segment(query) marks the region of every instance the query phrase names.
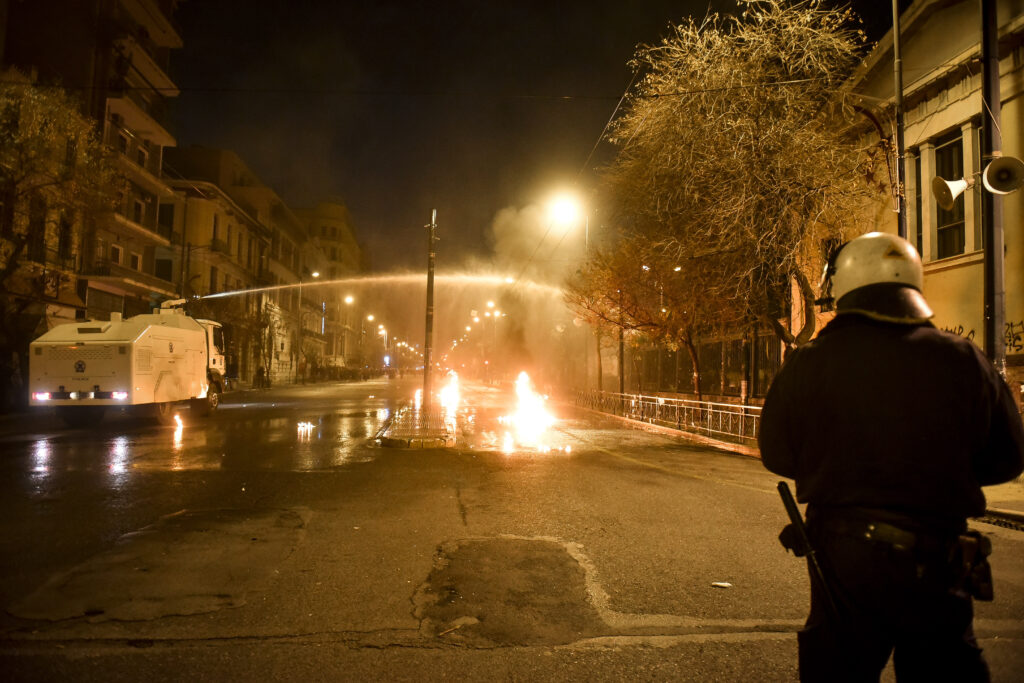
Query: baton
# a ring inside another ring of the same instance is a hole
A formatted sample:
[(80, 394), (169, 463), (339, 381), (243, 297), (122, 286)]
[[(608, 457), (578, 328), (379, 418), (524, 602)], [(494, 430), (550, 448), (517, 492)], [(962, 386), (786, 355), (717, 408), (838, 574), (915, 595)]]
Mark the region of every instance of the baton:
[(825, 598), (826, 606), (831, 616), (838, 622), (840, 615), (837, 603), (809, 538), (803, 518), (791, 493), (787, 482), (780, 481), (777, 487), (801, 547), (792, 549), (796, 555), (806, 555), (812, 575), (817, 579)]

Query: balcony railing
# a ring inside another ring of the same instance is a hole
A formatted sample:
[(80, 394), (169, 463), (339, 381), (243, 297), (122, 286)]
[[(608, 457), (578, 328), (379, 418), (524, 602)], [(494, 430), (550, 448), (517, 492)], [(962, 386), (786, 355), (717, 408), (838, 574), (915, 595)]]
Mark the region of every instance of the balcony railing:
[(755, 445), (760, 425), (761, 407), (757, 406), (691, 400), (638, 394), (626, 394), (592, 391), (578, 391), (575, 398), (576, 405), (611, 414), (692, 433), (726, 440), (747, 445)]
[(126, 266), (107, 260), (103, 260), (95, 263), (85, 269), (84, 276), (113, 277), (125, 280), (130, 280), (151, 288), (166, 291), (173, 291), (175, 285), (169, 281), (152, 274), (130, 268)]

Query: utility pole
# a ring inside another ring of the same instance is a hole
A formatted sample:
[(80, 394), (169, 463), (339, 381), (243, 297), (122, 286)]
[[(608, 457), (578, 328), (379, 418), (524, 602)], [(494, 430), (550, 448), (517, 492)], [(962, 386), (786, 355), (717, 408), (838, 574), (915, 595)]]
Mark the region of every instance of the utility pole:
[(424, 378), (422, 404), (422, 413), (427, 414), (431, 401), (431, 356), (432, 334), (434, 311), (434, 278), (436, 231), (436, 209), (432, 209), (431, 223), (425, 226), (428, 230), (428, 256), (427, 279), (424, 360)]
[[(983, 241), (984, 245), (984, 340), (985, 352), (999, 373), (1005, 377), (1005, 348), (1003, 340), (1005, 316), (1004, 244), (1002, 199), (991, 192), (982, 192)], [(1000, 116), (1001, 112), (998, 42), (997, 0), (981, 0), (982, 113), (981, 164), (983, 169), (1001, 154)]]
[(907, 239), (908, 230), (907, 220), (906, 174), (904, 128), (903, 97), (903, 82), (902, 63), (900, 43), (900, 30), (898, 0), (892, 0), (895, 91), (896, 160), (897, 166), (897, 191), (896, 195), (898, 214), (898, 235), (903, 239)]

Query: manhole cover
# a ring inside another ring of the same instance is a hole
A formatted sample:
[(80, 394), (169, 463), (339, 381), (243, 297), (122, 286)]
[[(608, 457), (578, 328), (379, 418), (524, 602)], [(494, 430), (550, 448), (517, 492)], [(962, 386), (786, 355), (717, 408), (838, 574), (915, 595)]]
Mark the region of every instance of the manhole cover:
[(440, 547), (431, 573), (414, 598), (423, 634), (468, 645), (546, 645), (567, 643), (607, 632), (607, 627), (587, 599), (584, 570), (562, 545), (546, 539), (494, 538), (456, 541)]

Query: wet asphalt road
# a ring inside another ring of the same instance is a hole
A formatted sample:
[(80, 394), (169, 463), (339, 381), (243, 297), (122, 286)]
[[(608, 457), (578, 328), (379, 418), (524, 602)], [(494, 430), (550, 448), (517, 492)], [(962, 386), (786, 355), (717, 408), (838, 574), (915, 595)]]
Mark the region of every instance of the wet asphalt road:
[[(377, 448), (372, 438), (391, 413), (414, 394), (415, 380), (300, 386), (231, 395), (216, 416), (174, 428), (112, 418), (91, 430), (64, 430), (43, 417), (6, 425), (0, 439), (0, 666), (6, 680), (437, 680), (795, 680), (795, 632), (806, 613), (806, 579), (801, 562), (785, 554), (774, 538), (785, 519), (772, 476), (754, 459), (717, 452), (554, 406), (559, 420), (547, 436), (548, 453), (522, 446), (503, 453), (505, 424), (497, 418), (511, 412), (512, 391), (480, 386), (464, 387), (455, 449), (407, 450)], [(978, 630), (997, 681), (1016, 681), (1024, 667), (1024, 533), (985, 526), (994, 543), (997, 603), (978, 607)]]

